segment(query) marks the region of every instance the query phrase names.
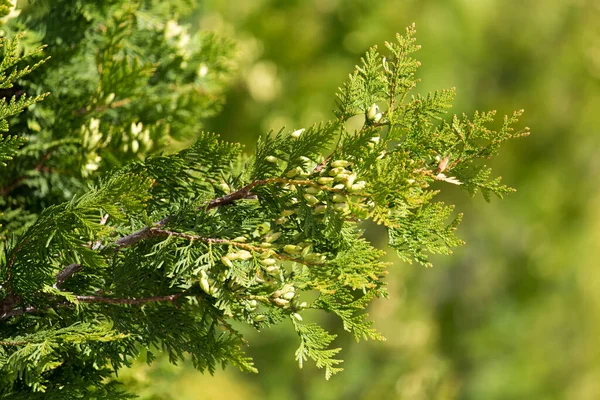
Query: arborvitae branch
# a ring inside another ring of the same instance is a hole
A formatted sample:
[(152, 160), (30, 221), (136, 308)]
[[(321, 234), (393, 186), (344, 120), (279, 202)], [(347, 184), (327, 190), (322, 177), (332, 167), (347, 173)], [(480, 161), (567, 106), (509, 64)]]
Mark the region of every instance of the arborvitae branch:
[[(373, 46), (339, 92), (336, 120), (261, 137), (254, 156), (243, 155), (241, 146), (200, 130), (197, 119), (213, 114), (220, 107), (222, 88), (210, 87), (225, 80), (220, 74), (228, 70), (229, 44), (213, 36), (198, 36), (189, 47), (180, 40), (184, 27), (170, 32), (162, 14), (149, 4), (133, 1), (123, 10), (120, 4), (83, 4), (76, 10), (50, 7), (26, 20), (56, 44), (57, 64), (37, 70), (36, 80), (27, 81), (15, 61), (19, 58), (16, 44), (5, 41), (9, 48), (0, 67), (0, 85), (10, 86), (17, 75), (29, 94), (55, 90), (19, 128), (27, 127), (31, 141), (0, 136), (0, 161), (12, 174), (0, 176), (4, 225), (0, 242), (0, 318), (4, 335), (0, 342), (0, 396), (69, 391), (75, 397), (94, 385), (108, 397), (115, 394), (106, 379), (137, 356), (139, 349), (164, 348), (173, 363), (188, 355), (197, 369), (212, 371), (228, 362), (248, 372), (256, 369), (243, 352), (244, 339), (232, 326), (232, 321), (259, 329), (290, 320), (299, 337), (298, 363), (312, 359), (328, 378), (340, 370), (335, 337), (313, 323), (304, 321), (306, 308), (333, 313), (356, 339), (382, 339), (363, 312), (373, 299), (386, 296), (384, 253), (362, 237), (361, 222), (370, 220), (386, 227), (390, 245), (403, 260), (429, 265), (429, 254), (447, 254), (462, 242), (454, 234), (461, 217), (434, 197), (448, 185), (499, 196), (510, 191), (478, 161), (496, 154), (502, 142), (528, 133), (512, 130), (520, 113), (507, 118), (499, 132), (488, 128), (493, 112), (443, 121), (455, 90), (410, 97), (419, 63), (410, 55), (416, 51), (413, 26), (386, 47), (389, 53), (384, 56)], [(13, 117), (43, 97), (22, 97), (0, 103), (0, 129), (8, 129), (7, 117)], [(76, 38), (45, 27), (59, 16), (89, 21)], [(186, 142), (197, 139), (189, 148), (171, 154), (162, 152), (167, 141)], [(353, 117), (365, 118), (359, 131), (349, 131), (346, 122)], [(142, 8), (151, 23), (136, 24), (136, 14)], [(73, 371), (88, 372), (74, 384)], [(35, 172), (47, 166), (48, 174), (31, 174), (31, 164)], [(80, 77), (72, 82), (72, 67)], [(89, 47), (79, 45), (90, 37)]]

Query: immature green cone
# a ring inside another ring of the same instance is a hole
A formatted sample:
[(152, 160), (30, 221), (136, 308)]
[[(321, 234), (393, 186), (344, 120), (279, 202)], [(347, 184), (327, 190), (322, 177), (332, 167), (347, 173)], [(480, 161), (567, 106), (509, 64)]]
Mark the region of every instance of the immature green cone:
[(248, 260), (252, 258), (252, 254), (249, 251), (245, 250), (240, 250), (236, 253), (238, 254), (238, 258), (242, 260)]
[(318, 188), (313, 186), (311, 186), (306, 189), (306, 192), (309, 194), (315, 195), (318, 194), (322, 192), (321, 189)]
[(200, 284), (202, 290), (208, 294), (210, 294), (211, 290), (208, 277), (206, 272), (203, 269), (200, 274), (201, 275)]
[(269, 266), (275, 265), (278, 262), (274, 259), (272, 258), (268, 258), (259, 261), (262, 265)]
[(315, 214), (323, 214), (325, 213), (327, 209), (327, 205), (325, 204), (320, 204), (316, 206), (315, 206), (314, 210)]
[(293, 178), (298, 175), (301, 171), (298, 167), (287, 172), (286, 175), (289, 178)]
[(275, 232), (267, 234), (264, 239), (266, 241), (264, 242), (270, 243), (275, 242), (280, 236), (281, 238), (281, 232)]
[(333, 206), (334, 209), (340, 211), (344, 211), (348, 210), (348, 208), (347, 203), (343, 202), (341, 203), (334, 203)]
[(251, 310), (255, 310), (257, 308), (258, 302), (255, 300), (253, 299), (248, 301), (248, 306)]
[(293, 210), (288, 209), (281, 211), (281, 216), (284, 217), (293, 215), (297, 211)]
[(379, 112), (379, 106), (376, 104), (374, 104), (368, 109), (367, 114), (367, 118), (369, 121), (373, 121), (376, 119), (377, 115)]
[(281, 307), (284, 307), (288, 305), (289, 303), (289, 301), (281, 298), (275, 298), (271, 301), (277, 305)]
[[(273, 251), (275, 250), (269, 249), (261, 252), (259, 255), (260, 258), (263, 259), (271, 258), (277, 252)], [(269, 247), (273, 247), (272, 246), (269, 242)], [(267, 243), (262, 243), (265, 244)]]
[(291, 137), (296, 139), (300, 138), (300, 137), (305, 130), (304, 128), (293, 131), (290, 135)]
[(296, 320), (300, 322), (304, 321), (303, 320), (302, 316), (298, 313), (292, 313), (291, 316)]
[(346, 188), (350, 189), (354, 183), (357, 177), (357, 175), (353, 173), (354, 174), (350, 174), (346, 180)]
[(221, 259), (222, 263), (230, 268), (234, 267), (233, 266), (233, 264), (231, 260), (225, 256), (224, 255)]
[(287, 244), (289, 245), (285, 245), (283, 250), (287, 253), (293, 255), (300, 254), (302, 250), (302, 247), (295, 245)]
[(350, 176), (352, 174), (348, 173), (339, 173), (334, 177), (334, 181), (339, 182), (346, 182)]
[(346, 200), (346, 196), (337, 193), (332, 196), (332, 201), (336, 203), (344, 203)]
[(340, 167), (344, 168), (350, 165), (350, 162), (346, 160), (336, 160), (331, 163), (331, 166), (334, 168)]
[(319, 203), (319, 201), (314, 195), (307, 193), (306, 192), (303, 196), (307, 203), (312, 206), (318, 203)]
[(295, 288), (293, 285), (289, 284), (285, 284), (281, 289), (282, 293), (282, 297), (286, 298), (288, 298), (284, 296), (288, 295), (289, 298), (289, 293), (295, 294)]
[(296, 294), (292, 291), (285, 293), (284, 293), (281, 297), (287, 300), (291, 300), (295, 295)]
[(274, 265), (272, 266), (268, 266), (266, 269), (267, 274), (271, 275), (275, 275), (279, 274), (280, 270), (279, 266)]
[(329, 172), (328, 174), (333, 177), (343, 173), (348, 173), (349, 171), (342, 167), (338, 167), (336, 168), (332, 168)]
[(327, 185), (333, 182), (334, 179), (331, 177), (319, 177), (317, 180), (318, 183), (322, 185)]
[(310, 263), (319, 264), (323, 263), (326, 259), (327, 258), (323, 255), (318, 253), (310, 253), (303, 256), (304, 260)]
[(351, 186), (349, 189), (350, 192), (355, 192), (363, 190), (366, 186), (366, 182), (364, 181), (359, 181)]
[(256, 322), (262, 322), (266, 320), (267, 320), (267, 316), (266, 316), (262, 314), (258, 314), (253, 317), (253, 320)]

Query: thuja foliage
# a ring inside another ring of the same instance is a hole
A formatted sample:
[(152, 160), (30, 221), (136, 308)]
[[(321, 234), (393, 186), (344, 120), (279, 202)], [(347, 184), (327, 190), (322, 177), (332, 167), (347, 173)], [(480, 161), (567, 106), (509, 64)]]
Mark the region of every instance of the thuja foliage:
[[(339, 91), (334, 119), (302, 129), (285, 129), (261, 137), (252, 156), (240, 146), (201, 130), (201, 120), (219, 110), (232, 56), (230, 43), (212, 35), (192, 34), (170, 17), (191, 7), (185, 2), (128, 2), (127, 8), (115, 1), (88, 2), (38, 1), (2, 27), (14, 39), (2, 39), (0, 122), (3, 131), (0, 142), (0, 222), (0, 394), (7, 398), (129, 398), (110, 378), (145, 350), (151, 363), (157, 352), (165, 352), (174, 364), (188, 356), (198, 370), (213, 372), (218, 366), (233, 365), (245, 371), (255, 371), (252, 361), (244, 353), (245, 340), (237, 329), (244, 324), (259, 330), (281, 323), (292, 324), (300, 341), (295, 356), (300, 365), (311, 359), (328, 377), (342, 370), (334, 335), (307, 319), (304, 310), (313, 309), (335, 314), (356, 340), (381, 339), (364, 311), (373, 298), (386, 297), (384, 252), (363, 238), (363, 221), (373, 221), (387, 228), (390, 246), (404, 260), (429, 266), (428, 254), (447, 254), (462, 242), (454, 235), (461, 216), (434, 197), (448, 185), (499, 197), (510, 191), (480, 162), (495, 155), (503, 141), (528, 134), (528, 130), (513, 130), (520, 112), (506, 118), (498, 131), (489, 128), (493, 112), (445, 119), (454, 90), (411, 96), (419, 63), (411, 56), (416, 50), (414, 26), (385, 46), (383, 54), (373, 46)], [(162, 153), (166, 142), (183, 150)]]

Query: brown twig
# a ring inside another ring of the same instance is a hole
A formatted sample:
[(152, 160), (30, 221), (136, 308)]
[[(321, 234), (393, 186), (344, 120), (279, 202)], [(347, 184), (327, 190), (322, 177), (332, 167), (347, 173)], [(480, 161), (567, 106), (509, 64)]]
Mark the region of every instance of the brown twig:
[(323, 161), (316, 166), (313, 171), (313, 174), (317, 174), (321, 172), (321, 171), (327, 164), (331, 159), (332, 158), (332, 154), (328, 155)]
[(203, 207), (199, 208), (210, 209), (230, 204), (238, 200), (244, 199), (250, 196), (252, 189), (257, 186), (267, 184), (274, 181), (275, 178), (271, 179), (266, 179), (254, 181), (247, 185), (236, 191), (216, 199), (214, 199), (209, 202)]
[(38, 311), (39, 310), (34, 307), (27, 307), (25, 308), (21, 308), (7, 311), (0, 314), (0, 321), (2, 321), (14, 316), (20, 315), (26, 313), (34, 313)]
[[(183, 296), (183, 293), (171, 294), (173, 295), (155, 296), (137, 299), (131, 298), (112, 298), (99, 296), (83, 295), (74, 296), (78, 301), (84, 303), (100, 303), (120, 305), (133, 305), (140, 306), (148, 303), (165, 302), (171, 302), (175, 307), (179, 308), (176, 300)], [(31, 313), (36, 313), (46, 311), (35, 307), (26, 307), (7, 311), (0, 315), (0, 322), (14, 316)], [(56, 304), (60, 307), (69, 307), (74, 304), (67, 302)]]
[(183, 295), (183, 293), (178, 293), (176, 294), (160, 296), (155, 296), (144, 298), (137, 299), (127, 298), (114, 298), (98, 296), (90, 296), (79, 295), (75, 297), (79, 302), (86, 303), (101, 303), (123, 305), (142, 305), (147, 303), (162, 302), (169, 302), (177, 306), (175, 301)]
[(86, 107), (81, 108), (78, 110), (72, 112), (76, 115), (83, 115), (89, 112), (99, 113), (105, 111), (109, 109), (119, 108), (131, 103), (131, 99), (127, 98), (115, 101), (107, 105), (102, 105), (97, 107), (93, 109), (89, 109)]
[(56, 282), (54, 286), (55, 288), (60, 289), (61, 285), (69, 278), (74, 274), (80, 271), (82, 267), (81, 264), (74, 263), (69, 265), (59, 272), (56, 276)]
[(31, 342), (23, 341), (0, 341), (0, 346), (19, 346), (23, 345), (28, 344)]

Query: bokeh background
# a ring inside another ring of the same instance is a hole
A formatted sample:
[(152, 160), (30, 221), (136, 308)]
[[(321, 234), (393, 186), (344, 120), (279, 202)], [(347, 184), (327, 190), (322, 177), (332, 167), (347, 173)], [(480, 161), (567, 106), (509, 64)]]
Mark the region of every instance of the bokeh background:
[[(251, 152), (258, 136), (272, 129), (301, 127), (333, 117), (334, 93), (369, 46), (393, 39), (396, 33), (415, 21), (418, 41), (423, 47), (417, 56), (421, 63), (419, 93), (456, 86), (458, 95), (452, 113), (495, 109), (502, 115), (524, 107), (523, 125), (532, 127), (532, 136), (507, 144), (492, 165), (518, 192), (501, 201), (495, 199), (488, 205), (481, 197), (471, 198), (460, 190), (445, 194), (444, 199), (453, 202), (466, 214), (458, 233), (468, 244), (449, 257), (436, 257), (432, 270), (402, 263), (390, 254), (394, 263), (389, 276), (390, 299), (377, 301), (369, 311), (387, 342), (354, 344), (349, 335), (342, 334), (335, 343), (343, 347), (345, 371), (326, 382), (321, 371), (309, 366), (299, 370), (292, 357), (297, 344), (293, 331), (284, 327), (249, 334), (249, 350), (261, 372), (257, 375), (243, 375), (230, 368), (213, 376), (200, 374), (188, 366), (176, 369), (164, 361), (122, 372), (121, 380), (145, 399), (284, 399), (289, 400), (378, 399), (600, 399), (600, 91), (600, 1), (591, 0), (203, 0), (194, 15), (184, 16), (194, 29), (210, 30), (235, 39), (239, 45), (237, 76), (228, 93), (224, 111), (207, 125), (228, 139), (242, 141)], [(335, 320), (321, 320), (332, 332), (343, 333)], [(385, 246), (384, 240), (375, 232), (369, 238)]]

